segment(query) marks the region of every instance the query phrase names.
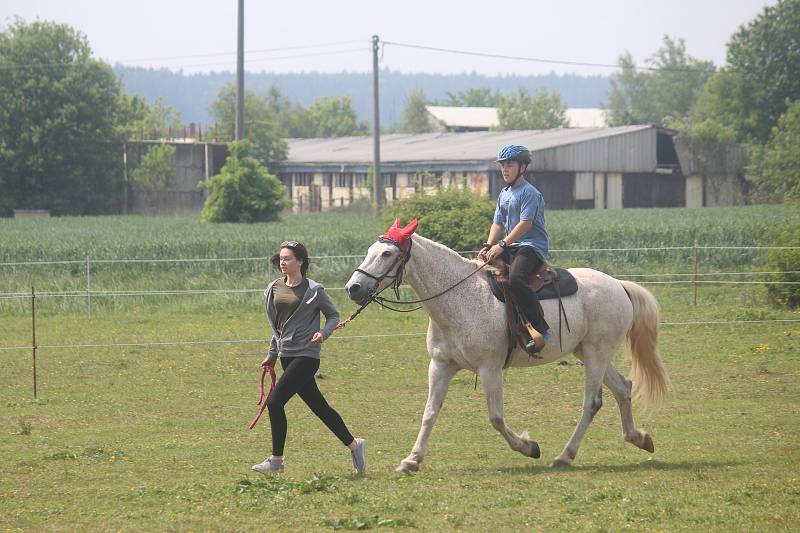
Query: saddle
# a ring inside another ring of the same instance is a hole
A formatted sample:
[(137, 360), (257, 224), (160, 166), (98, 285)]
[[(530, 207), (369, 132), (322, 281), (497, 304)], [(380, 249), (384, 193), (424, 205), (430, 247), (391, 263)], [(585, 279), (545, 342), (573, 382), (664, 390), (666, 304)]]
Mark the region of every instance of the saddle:
[[(502, 258), (496, 258), (491, 265), (498, 269), (496, 274), (491, 274), (489, 278), (492, 291), (497, 299), (506, 304), (507, 317), (508, 349), (504, 367), (508, 366), (514, 348), (517, 344), (524, 349), (527, 341), (525, 337), (527, 333), (532, 339), (537, 333), (527, 321), (514, 300), (510, 289), (508, 263)], [(552, 299), (558, 299), (559, 321), (559, 344), (561, 348), (562, 336), (562, 315), (568, 331), (571, 331), (561, 298), (577, 293), (578, 289), (577, 281), (569, 271), (561, 268), (554, 268), (546, 261), (536, 272), (532, 273), (529, 284), (539, 300)], [(528, 355), (536, 356), (536, 353)]]

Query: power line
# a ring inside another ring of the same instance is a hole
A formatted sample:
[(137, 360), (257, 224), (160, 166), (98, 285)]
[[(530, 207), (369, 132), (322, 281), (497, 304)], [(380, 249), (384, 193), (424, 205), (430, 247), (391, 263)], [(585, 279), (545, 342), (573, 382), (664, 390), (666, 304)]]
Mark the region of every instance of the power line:
[[(330, 51), (268, 57), (247, 59), (245, 62), (249, 64), (260, 62), (308, 57), (316, 57), (341, 54), (368, 51), (368, 47), (359, 47)], [(50, 63), (34, 64), (36, 63), (23, 64), (0, 65), (0, 71), (8, 71), (12, 70), (62, 68), (66, 69), (81, 65), (87, 65), (87, 63), (72, 62), (74, 63)], [(224, 62), (205, 63), (176, 65), (181, 68), (220, 66), (228, 66), (232, 63), (228, 61)]]
[[(616, 64), (598, 63), (566, 60), (559, 60), (543, 58), (517, 56), (461, 50), (398, 42), (386, 41), (382, 41), (384, 45), (391, 45), (401, 47), (431, 51), (489, 58), (531, 62), (564, 65), (622, 69), (623, 66)], [(714, 69), (704, 68), (682, 68), (650, 67), (634, 65), (629, 65), (632, 69), (639, 70), (669, 72), (712, 72)]]

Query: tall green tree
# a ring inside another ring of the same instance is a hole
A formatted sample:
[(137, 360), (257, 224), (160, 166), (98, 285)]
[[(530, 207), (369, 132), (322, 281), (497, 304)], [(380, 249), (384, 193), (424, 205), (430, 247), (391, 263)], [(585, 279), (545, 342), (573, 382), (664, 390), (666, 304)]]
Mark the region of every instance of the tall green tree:
[(137, 95), (122, 94), (118, 97), (116, 112), (116, 132), (123, 140), (150, 140), (165, 139), (182, 135), (182, 123), (180, 113), (165, 104), (163, 98), (158, 98), (155, 104), (151, 106), (141, 97)]
[(533, 94), (523, 87), (517, 91), (502, 97), (498, 106), (499, 130), (547, 129), (561, 127), (565, 127), (569, 125), (566, 115), (566, 108), (557, 91), (549, 91), (542, 89)]
[(779, 119), (776, 125), (772, 130), (770, 138), (762, 150), (758, 150), (752, 159), (752, 163), (748, 168), (748, 179), (755, 184), (760, 194), (767, 200), (786, 201), (800, 201), (800, 99), (791, 104), (787, 110)]
[(359, 121), (349, 96), (326, 96), (317, 98), (308, 109), (308, 116), (315, 137), (334, 137), (360, 135), (365, 135), (369, 132), (367, 125)]
[(740, 140), (755, 140), (761, 143), (767, 142), (773, 127), (792, 101), (800, 100), (800, 0), (779, 0), (775, 6), (768, 6), (753, 21), (740, 27), (728, 42), (727, 51), (728, 69), (737, 74), (741, 85), (735, 107), (739, 114), (737, 118)]
[[(249, 91), (245, 91), (244, 108), (245, 119), (244, 130), (245, 137), (252, 143), (252, 156), (262, 164), (266, 166), (286, 158), (288, 147), (281, 135), (282, 131), (277, 123), (276, 116), (267, 99)], [(211, 137), (223, 142), (234, 141), (236, 108), (236, 89), (235, 84), (231, 82), (222, 89), (217, 98), (212, 104), (210, 111), (215, 123), (209, 131)]]
[(122, 149), (115, 131), (116, 107), (120, 93), (119, 85), (110, 66), (93, 58), (86, 37), (67, 25), (43, 21), (28, 23), (18, 18), (0, 34), (0, 169), (0, 215), (9, 215), (14, 208), (48, 208), (55, 214), (81, 214), (114, 212), (119, 209), (122, 196)]
[(281, 137), (288, 138), (305, 138), (314, 137), (315, 134), (314, 127), (309, 117), (308, 110), (302, 106), (292, 101), (283, 94), (277, 86), (272, 84), (266, 95), (266, 102), (269, 109), (272, 113), (275, 125)]
[(420, 89), (415, 89), (410, 92), (406, 98), (403, 114), (403, 121), (399, 129), (404, 133), (424, 133), (433, 131), (426, 108), (428, 104), (424, 92)]
[(201, 182), (200, 186), (210, 191), (201, 215), (204, 220), (210, 222), (268, 222), (278, 220), (281, 211), (291, 206), (291, 202), (286, 196), (286, 190), (282, 183), (257, 160), (253, 157), (254, 147), (248, 140), (229, 143), (229, 155), (219, 174)]
[(611, 77), (608, 99), (605, 105), (608, 125), (617, 126), (630, 124), (653, 123), (665, 125), (671, 122), (683, 119), (688, 115), (699, 93), (714, 71), (713, 63), (696, 59), (688, 54), (684, 40), (664, 35), (663, 44), (655, 54), (645, 61), (649, 70), (638, 69), (629, 51), (623, 52), (618, 61), (620, 72)]

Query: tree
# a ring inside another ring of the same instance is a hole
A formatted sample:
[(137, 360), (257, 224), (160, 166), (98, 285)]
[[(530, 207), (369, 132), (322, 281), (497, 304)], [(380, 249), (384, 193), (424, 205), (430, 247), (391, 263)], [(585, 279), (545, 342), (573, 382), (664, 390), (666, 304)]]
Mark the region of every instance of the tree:
[(778, 119), (787, 109), (789, 102), (800, 100), (800, 21), (800, 0), (779, 0), (776, 5), (766, 7), (762, 13), (749, 23), (740, 27), (727, 44), (727, 59), (729, 70), (738, 74), (741, 86), (737, 101), (734, 105), (738, 112), (737, 126), (740, 140), (753, 140), (763, 143), (767, 141), (771, 131)]
[(464, 91), (460, 91), (456, 93), (446, 92), (446, 99), (437, 103), (437, 105), (463, 107), (497, 107), (502, 98), (500, 91), (489, 88), (471, 88)]
[(210, 193), (202, 210), (202, 219), (209, 222), (266, 222), (278, 220), (281, 210), (291, 206), (291, 202), (286, 196), (285, 187), (276, 177), (268, 173), (267, 169), (253, 157), (254, 147), (248, 140), (229, 143), (229, 155), (219, 174), (201, 182), (200, 186), (209, 190)]
[(274, 123), (281, 137), (288, 138), (309, 138), (314, 136), (314, 128), (308, 115), (308, 110), (297, 103), (293, 102), (284, 95), (277, 86), (272, 84), (266, 95), (266, 103), (273, 116)]
[(498, 107), (499, 130), (549, 129), (568, 126), (568, 121), (566, 117), (566, 109), (558, 93), (554, 91), (549, 92), (543, 88), (534, 94), (529, 93), (524, 87), (515, 92), (501, 98)]
[(116, 133), (124, 140), (148, 140), (165, 139), (176, 136), (183, 126), (179, 112), (165, 104), (163, 98), (158, 98), (154, 106), (150, 107), (143, 98), (137, 95), (130, 95), (122, 93), (118, 99), (116, 113)]
[(791, 104), (787, 111), (780, 117), (777, 124), (772, 130), (770, 140), (758, 154), (754, 154), (747, 174), (748, 180), (755, 184), (758, 192), (765, 198), (780, 201), (788, 200), (800, 201), (800, 99)]
[(403, 114), (404, 119), (400, 129), (403, 133), (424, 133), (433, 131), (433, 127), (430, 123), (428, 113), (426, 109), (427, 103), (424, 93), (421, 89), (414, 89), (407, 95)]
[[(272, 163), (286, 158), (288, 148), (286, 143), (281, 138), (281, 131), (276, 121), (275, 115), (267, 99), (245, 90), (244, 114), (245, 118), (245, 137), (252, 142), (252, 154), (261, 164), (268, 166)], [(213, 103), (210, 111), (216, 123), (208, 132), (211, 137), (221, 141), (230, 141), (234, 140), (236, 106), (236, 89), (235, 84), (231, 82), (222, 89), (217, 98)]]
[(369, 132), (367, 125), (358, 121), (357, 115), (349, 96), (327, 96), (317, 98), (308, 109), (308, 117), (316, 137), (334, 137), (360, 135), (365, 135)]
[(153, 146), (148, 150), (139, 166), (131, 172), (131, 180), (139, 189), (147, 191), (156, 192), (168, 190), (174, 179), (175, 172), (173, 167), (176, 148), (171, 145), (161, 145)]
[(699, 93), (714, 71), (713, 63), (696, 59), (687, 53), (685, 40), (664, 35), (662, 47), (646, 61), (649, 71), (642, 71), (637, 68), (630, 53), (626, 51), (619, 59), (620, 72), (611, 78), (608, 100), (605, 106), (608, 124), (615, 126), (632, 124), (653, 123), (665, 125), (672, 121), (683, 119), (688, 115)]
[(94, 58), (85, 36), (66, 25), (42, 21), (29, 23), (17, 18), (0, 36), (0, 171), (0, 216), (7, 215), (15, 208), (48, 208), (55, 214), (81, 214), (114, 212), (119, 208), (122, 197), (122, 148), (115, 131), (116, 106), (121, 91), (111, 67)]

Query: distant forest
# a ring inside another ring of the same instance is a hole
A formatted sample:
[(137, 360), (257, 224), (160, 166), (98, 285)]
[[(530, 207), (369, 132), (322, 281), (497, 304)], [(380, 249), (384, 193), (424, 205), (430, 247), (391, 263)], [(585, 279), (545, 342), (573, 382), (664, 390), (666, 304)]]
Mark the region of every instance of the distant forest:
[[(416, 89), (421, 89), (428, 100), (444, 99), (448, 92), (455, 93), (473, 88), (489, 88), (505, 94), (524, 87), (532, 91), (542, 88), (557, 90), (568, 107), (579, 108), (601, 107), (606, 100), (609, 87), (608, 77), (551, 74), (535, 76), (500, 76), (490, 77), (477, 74), (442, 75), (432, 74), (407, 74), (386, 70), (380, 72), (381, 123), (382, 129), (402, 120), (406, 95)], [(236, 78), (233, 73), (186, 74), (165, 69), (149, 69), (119, 65), (114, 67), (127, 93), (140, 95), (152, 104), (161, 96), (165, 104), (179, 111), (183, 123), (198, 122), (206, 131), (210, 120), (209, 108), (223, 86)], [(304, 106), (310, 105), (318, 96), (349, 95), (360, 119), (372, 120), (372, 73), (316, 73), (278, 74), (262, 72), (245, 74), (245, 90), (263, 95), (273, 83), (290, 99)]]

